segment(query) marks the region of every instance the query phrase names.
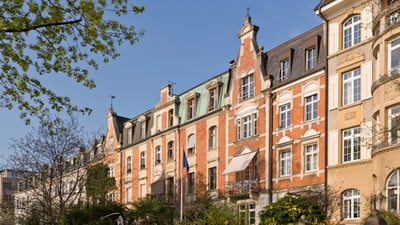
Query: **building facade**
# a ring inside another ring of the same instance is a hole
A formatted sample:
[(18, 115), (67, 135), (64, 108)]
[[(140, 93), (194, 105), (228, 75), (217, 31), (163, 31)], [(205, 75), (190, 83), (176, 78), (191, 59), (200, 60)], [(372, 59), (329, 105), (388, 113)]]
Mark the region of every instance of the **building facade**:
[(327, 0), (321, 2), (316, 11), (324, 21), (327, 41), (328, 93), (328, 146), (327, 150), (328, 158), (327, 170), (328, 176), (328, 185), (337, 192), (340, 202), (340, 206), (335, 212), (334, 220), (343, 224), (359, 224), (375, 209), (388, 210), (399, 214), (400, 201), (399, 160), (397, 109), (400, 100), (398, 96), (398, 70), (400, 57), (398, 48), (399, 28), (399, 1), (391, 0), (343, 1)]
[[(119, 117), (114, 111), (107, 112), (108, 126), (105, 142), (105, 158), (104, 163), (109, 165), (110, 175), (115, 177), (117, 185), (115, 200), (129, 207), (131, 203), (149, 195), (165, 200), (180, 209), (183, 217), (193, 203), (207, 193), (217, 202), (229, 202), (235, 205), (239, 215), (238, 224), (258, 224), (258, 213), (267, 205), (288, 193), (303, 194), (323, 194), (325, 179), (325, 139), (326, 109), (325, 51), (322, 25), (296, 37), (269, 51), (265, 51), (257, 42), (258, 27), (251, 22), (251, 16), (246, 16), (238, 34), (240, 47), (236, 58), (230, 62), (228, 70), (215, 76), (180, 94), (172, 93), (170, 84), (160, 89), (160, 101), (152, 108), (132, 118)], [(292, 103), (284, 120), (282, 110), (283, 104)], [(286, 149), (290, 150), (286, 160), (283, 156)], [(287, 122), (287, 127), (278, 122), (283, 120)]]

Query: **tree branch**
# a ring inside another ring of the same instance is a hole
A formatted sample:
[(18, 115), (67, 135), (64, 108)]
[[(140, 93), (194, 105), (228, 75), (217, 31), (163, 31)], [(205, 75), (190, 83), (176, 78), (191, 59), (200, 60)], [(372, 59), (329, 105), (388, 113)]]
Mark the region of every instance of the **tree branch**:
[(64, 25), (80, 23), (82, 20), (82, 18), (80, 19), (69, 21), (59, 22), (44, 24), (38, 25), (22, 28), (16, 28), (2, 29), (1, 32), (10, 33), (16, 33), (25, 32), (29, 31), (34, 30), (45, 27), (60, 26)]

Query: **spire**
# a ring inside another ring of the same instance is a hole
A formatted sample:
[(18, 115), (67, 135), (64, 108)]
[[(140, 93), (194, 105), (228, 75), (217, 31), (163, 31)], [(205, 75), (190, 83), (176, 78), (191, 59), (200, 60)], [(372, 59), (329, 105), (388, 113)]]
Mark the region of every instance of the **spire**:
[(244, 21), (245, 24), (251, 24), (251, 22), (250, 9), (248, 6), (246, 10), (246, 15)]

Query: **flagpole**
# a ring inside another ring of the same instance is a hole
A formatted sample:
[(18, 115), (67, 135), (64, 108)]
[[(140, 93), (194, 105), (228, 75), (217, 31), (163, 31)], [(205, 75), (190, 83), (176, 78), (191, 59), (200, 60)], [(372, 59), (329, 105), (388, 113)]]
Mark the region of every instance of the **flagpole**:
[[(183, 221), (183, 167), (185, 166), (181, 165), (179, 166), (180, 168), (180, 177), (181, 175), (180, 184), (180, 221)], [(182, 158), (180, 163), (178, 164), (183, 163), (184, 160), (183, 156), (184, 158), (183, 152), (182, 154)], [(182, 149), (184, 152), (184, 149), (182, 145)]]

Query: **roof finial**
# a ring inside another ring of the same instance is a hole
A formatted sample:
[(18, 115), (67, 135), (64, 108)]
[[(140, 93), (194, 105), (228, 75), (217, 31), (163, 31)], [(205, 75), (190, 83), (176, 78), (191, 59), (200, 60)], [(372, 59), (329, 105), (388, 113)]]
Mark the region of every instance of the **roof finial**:
[(250, 9), (251, 8), (247, 7), (246, 12), (246, 17), (250, 17)]
[(110, 111), (113, 111), (113, 99), (115, 99), (115, 96), (114, 95), (110, 95), (111, 101), (110, 107)]

